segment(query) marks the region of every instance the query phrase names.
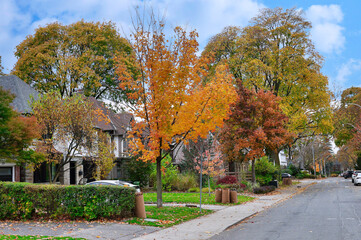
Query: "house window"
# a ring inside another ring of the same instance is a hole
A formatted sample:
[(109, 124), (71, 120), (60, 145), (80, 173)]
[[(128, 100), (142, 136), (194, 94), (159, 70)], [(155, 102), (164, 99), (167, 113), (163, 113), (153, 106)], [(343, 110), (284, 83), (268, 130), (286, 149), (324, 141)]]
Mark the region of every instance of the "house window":
[(0, 167), (0, 181), (11, 181), (13, 180), (12, 176), (12, 172), (13, 168), (11, 167)]

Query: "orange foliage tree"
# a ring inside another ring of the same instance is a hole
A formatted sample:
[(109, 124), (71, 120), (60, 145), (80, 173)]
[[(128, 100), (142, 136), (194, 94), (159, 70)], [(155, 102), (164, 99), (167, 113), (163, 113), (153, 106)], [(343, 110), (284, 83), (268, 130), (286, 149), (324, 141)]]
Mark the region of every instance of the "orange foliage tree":
[(188, 140), (195, 140), (199, 137), (206, 137), (208, 131), (223, 124), (223, 120), (227, 115), (230, 103), (234, 99), (235, 93), (231, 83), (232, 79), (225, 66), (220, 66), (214, 77), (206, 82), (203, 80), (206, 74), (206, 60), (197, 56), (198, 46), (197, 38), (198, 34), (194, 31), (187, 32), (180, 27), (174, 28), (174, 38), (167, 39), (164, 32), (164, 21), (151, 19), (150, 24), (146, 24), (138, 14), (138, 20), (134, 25), (131, 44), (134, 51), (135, 62), (139, 71), (136, 76), (130, 74), (127, 70), (126, 59), (120, 57), (119, 61), (118, 72), (121, 82), (120, 87), (128, 91), (128, 96), (133, 102), (131, 110), (135, 117), (140, 120), (133, 127), (131, 136), (130, 147), (134, 155), (140, 154), (140, 160), (156, 162), (157, 176), (157, 206), (162, 207), (162, 201), (161, 160), (165, 157), (182, 142), (187, 143)]

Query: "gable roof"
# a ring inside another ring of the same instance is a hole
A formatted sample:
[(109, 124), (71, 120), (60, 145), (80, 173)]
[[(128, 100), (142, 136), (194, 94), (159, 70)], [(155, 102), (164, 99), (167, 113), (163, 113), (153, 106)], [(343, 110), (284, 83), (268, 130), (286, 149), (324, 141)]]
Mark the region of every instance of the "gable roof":
[(100, 129), (104, 131), (113, 131), (114, 136), (115, 135), (125, 135), (125, 134), (127, 130), (130, 126), (130, 124), (133, 119), (133, 115), (129, 113), (121, 113), (117, 114), (115, 113), (111, 110), (105, 107), (104, 103), (103, 103), (99, 101), (93, 97), (89, 97), (90, 102), (92, 102), (95, 109), (100, 111), (103, 115), (96, 119), (95, 124), (94, 122), (95, 127)]
[(21, 113), (30, 113), (32, 112), (30, 104), (29, 104), (31, 100), (30, 96), (32, 96), (36, 101), (39, 97), (39, 93), (29, 85), (22, 80), (16, 76), (12, 75), (8, 75), (6, 76), (1, 76), (0, 79), (0, 86), (4, 89), (9, 91), (16, 96), (15, 97), (15, 98), (11, 105), (14, 109), (15, 110)]

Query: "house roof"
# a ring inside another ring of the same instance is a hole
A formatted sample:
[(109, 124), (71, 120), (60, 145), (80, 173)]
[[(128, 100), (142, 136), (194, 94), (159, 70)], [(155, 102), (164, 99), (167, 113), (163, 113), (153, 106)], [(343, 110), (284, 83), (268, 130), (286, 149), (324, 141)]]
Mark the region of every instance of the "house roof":
[(130, 126), (130, 124), (133, 118), (133, 115), (129, 113), (121, 113), (117, 114), (115, 113), (111, 110), (105, 107), (104, 103), (103, 103), (99, 101), (93, 97), (89, 97), (89, 99), (93, 104), (96, 110), (100, 110), (101, 114), (103, 115), (99, 116), (95, 123), (95, 126), (100, 129), (104, 131), (113, 131), (114, 136), (115, 135), (125, 135), (125, 134), (127, 130)]
[(0, 76), (0, 85), (4, 89), (9, 91), (16, 96), (15, 97), (15, 98), (11, 105), (14, 109), (15, 110), (21, 113), (32, 113), (30, 101), (31, 103), (31, 95), (36, 101), (39, 97), (39, 93), (29, 85), (22, 80), (16, 76), (12, 75), (8, 75), (6, 76)]

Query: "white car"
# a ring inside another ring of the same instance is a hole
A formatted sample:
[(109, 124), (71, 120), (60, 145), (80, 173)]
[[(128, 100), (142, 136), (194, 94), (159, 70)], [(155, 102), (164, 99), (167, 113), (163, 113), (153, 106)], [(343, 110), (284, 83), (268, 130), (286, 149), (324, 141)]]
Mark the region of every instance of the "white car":
[(119, 180), (97, 180), (99, 181), (95, 181), (84, 184), (87, 185), (111, 185), (127, 187), (131, 187), (136, 189), (136, 192), (140, 192), (140, 190), (139, 186), (135, 185), (131, 183)]
[(361, 184), (361, 173), (357, 173), (357, 174), (354, 179), (354, 185), (356, 186), (360, 184)]
[(357, 170), (353, 172), (352, 177), (352, 183), (354, 183), (354, 180), (357, 174), (360, 173), (361, 173), (361, 170)]

